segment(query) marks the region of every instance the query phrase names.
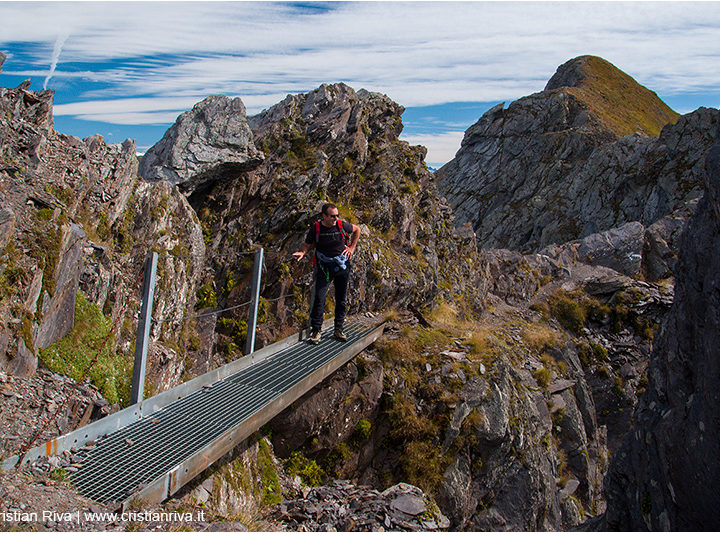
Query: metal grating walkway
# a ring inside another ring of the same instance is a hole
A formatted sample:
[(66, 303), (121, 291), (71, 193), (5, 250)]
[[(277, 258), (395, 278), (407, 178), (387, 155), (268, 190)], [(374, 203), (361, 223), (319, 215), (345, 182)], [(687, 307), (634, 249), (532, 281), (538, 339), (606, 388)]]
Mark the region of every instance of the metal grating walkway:
[(340, 342), (332, 338), (332, 329), (323, 331), (323, 340), (318, 346), (302, 342), (288, 347), (223, 379), (190, 394), (141, 419), (98, 440), (94, 448), (77, 453), (82, 459), (81, 467), (71, 474), (71, 480), (83, 495), (101, 503), (121, 502), (171, 470), (259, 412), (265, 405), (279, 397), (351, 346), (360, 341), (374, 329), (370, 326), (350, 323), (345, 326), (348, 342)]

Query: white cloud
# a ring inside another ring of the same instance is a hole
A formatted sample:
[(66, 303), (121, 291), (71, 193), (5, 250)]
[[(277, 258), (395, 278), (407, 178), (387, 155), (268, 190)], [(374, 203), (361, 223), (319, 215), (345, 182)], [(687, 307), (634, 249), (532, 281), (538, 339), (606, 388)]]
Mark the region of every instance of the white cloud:
[(401, 139), (406, 141), (413, 145), (420, 145), (425, 146), (428, 150), (426, 158), (426, 163), (431, 167), (438, 168), (453, 159), (459, 148), (464, 135), (464, 131), (452, 131), (440, 134), (432, 135), (402, 135)]
[[(353, 87), (383, 92), (406, 107), (468, 101), (508, 101), (541, 90), (560, 64), (575, 56), (587, 53), (602, 56), (658, 93), (674, 94), (720, 87), (719, 53), (720, 3), (716, 2), (342, 2), (299, 4), (247, 2), (138, 2), (18, 3), (0, 2), (0, 18), (3, 22), (0, 45), (22, 42), (29, 70), (51, 77), (49, 88), (83, 78), (88, 83), (79, 94), (64, 98), (77, 103), (56, 105), (56, 113), (127, 123), (147, 124), (189, 108), (207, 95), (220, 93), (241, 96), (251, 115), (279, 101), (287, 94), (311, 90), (322, 83), (344, 81)], [(63, 48), (54, 72), (53, 65), (61, 41)], [(12, 61), (7, 61), (4, 70), (12, 69)]]

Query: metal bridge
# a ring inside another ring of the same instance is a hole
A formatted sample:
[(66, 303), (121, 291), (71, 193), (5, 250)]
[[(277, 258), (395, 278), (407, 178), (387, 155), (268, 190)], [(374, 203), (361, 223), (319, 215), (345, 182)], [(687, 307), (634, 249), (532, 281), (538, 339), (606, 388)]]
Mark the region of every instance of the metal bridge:
[[(384, 326), (370, 321), (349, 321), (345, 328), (348, 342), (333, 340), (331, 328), (325, 328), (320, 345), (307, 344), (299, 334), (275, 343), (185, 383), (28, 451), (22, 460), (25, 464), (43, 455), (50, 456), (75, 448), (82, 459), (81, 467), (70, 475), (72, 482), (82, 494), (98, 502), (128, 506), (132, 499), (139, 498), (148, 503), (159, 503), (171, 495), (325, 378), (381, 336)], [(2, 463), (4, 470), (15, 467), (21, 458), (13, 456)]]

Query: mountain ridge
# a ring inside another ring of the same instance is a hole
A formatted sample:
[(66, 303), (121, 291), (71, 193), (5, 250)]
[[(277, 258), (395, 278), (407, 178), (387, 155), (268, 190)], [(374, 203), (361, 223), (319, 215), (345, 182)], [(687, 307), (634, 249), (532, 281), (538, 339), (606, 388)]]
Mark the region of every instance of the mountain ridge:
[[(0, 88), (0, 171), (3, 181), (0, 223), (3, 269), (0, 273), (0, 367), (8, 405), (19, 406), (26, 382), (10, 374), (33, 374), (35, 366), (59, 359), (73, 366), (62, 371), (79, 377), (89, 361), (74, 360), (58, 341), (70, 338), (87, 352), (101, 327), (85, 315), (104, 317), (115, 328), (110, 340), (115, 358), (102, 359), (102, 373), (91, 377), (107, 397), (123, 398), (139, 300), (137, 289), (147, 251), (159, 253), (156, 299), (148, 364), (148, 392), (152, 395), (240, 356), (247, 325), (242, 311), (222, 312), (248, 300), (251, 275), (249, 253), (263, 246), (266, 257), (257, 344), (262, 345), (295, 332), (306, 322), (306, 301), (312, 281), (310, 263), (291, 259), (324, 200), (337, 202), (342, 217), (363, 227), (355, 258), (351, 312), (387, 312), (387, 337), (314, 389), (274, 420), (265, 436), (255, 436), (186, 490), (183, 506), (203, 501), (223, 518), (289, 496), (299, 499), (311, 492), (291, 476), (313, 483), (341, 478), (382, 489), (397, 483), (417, 484), (403, 493), (439, 506), (447, 519), (420, 525), (432, 529), (569, 529), (604, 511), (603, 483), (609, 455), (617, 452), (643, 390), (657, 388), (663, 377), (646, 376), (655, 331), (673, 299), (672, 275), (694, 260), (674, 261), (680, 229), (699, 199), (706, 220), (710, 215), (702, 191), (716, 192), (705, 171), (705, 151), (716, 136), (717, 112), (700, 109), (664, 127), (657, 141), (640, 134), (619, 137), (566, 89), (553, 88), (487, 112), (467, 133), (463, 149), (480, 149), (506, 173), (492, 176), (490, 205), (519, 217), (527, 209), (541, 222), (569, 211), (574, 194), (588, 205), (584, 230), (559, 232), (558, 246), (531, 253), (486, 247), (485, 235), (458, 218), (423, 161), (427, 150), (399, 140), (403, 107), (386, 96), (337, 84), (324, 84), (311, 92), (290, 96), (260, 114), (247, 118), (241, 101), (215, 95), (204, 100), (179, 118), (138, 174), (133, 142), (107, 146), (99, 135), (82, 140), (58, 134), (52, 129), (52, 93)], [(535, 172), (548, 187), (562, 188), (572, 176), (560, 206), (531, 180), (499, 187), (506, 176)], [(92, 393), (56, 427), (76, 427), (82, 412), (101, 417), (119, 406), (97, 405)], [(628, 516), (617, 503), (632, 505), (633, 484), (613, 488), (608, 523), (622, 525)], [(278, 505), (273, 516), (318, 525), (312, 503), (302, 508)], [(362, 527), (344, 518), (352, 502), (342, 500), (321, 526), (340, 528)], [(568, 65), (557, 76), (581, 85), (588, 75), (581, 62)], [(642, 280), (638, 264), (657, 260), (657, 280)], [(624, 216), (599, 217), (596, 208), (609, 198)], [(384, 521), (402, 529), (419, 527), (400, 513)], [(527, 218), (497, 225), (497, 234), (512, 234)], [(20, 416), (7, 421), (17, 436), (30, 421)], [(237, 160), (227, 166), (222, 149), (231, 143)], [(634, 209), (655, 222), (625, 221)], [(669, 499), (649, 496), (659, 512)], [(1, 453), (10, 453), (15, 441), (7, 439)], [(47, 475), (51, 463), (32, 466)], [(585, 59), (595, 73), (602, 64)], [(52, 416), (41, 407), (36, 419)], [(57, 435), (51, 424), (47, 440)], [(57, 379), (45, 371), (40, 379)]]
[[(612, 80), (620, 80), (638, 90), (640, 86), (607, 62), (585, 56), (562, 65), (549, 84), (550, 89), (514, 101), (507, 108), (502, 104), (490, 109), (466, 132), (456, 157), (435, 173), (441, 190), (453, 208), (458, 226), (470, 222), (482, 248), (508, 248), (526, 252), (536, 252), (550, 245), (558, 245), (637, 221), (647, 227), (691, 203), (702, 195), (702, 157), (713, 141), (717, 117), (713, 110), (702, 108), (674, 120), (669, 118), (657, 138), (636, 132), (620, 137), (612, 130), (622, 123), (640, 125), (647, 122), (655, 128), (665, 121), (649, 121), (634, 112), (622, 115), (624, 96), (617, 83), (608, 83), (614, 92), (606, 92), (603, 85), (587, 80), (609, 69)], [(642, 90), (661, 117), (668, 114), (650, 91)], [(605, 105), (611, 105), (612, 114), (605, 112)], [(564, 83), (575, 84), (570, 89)]]

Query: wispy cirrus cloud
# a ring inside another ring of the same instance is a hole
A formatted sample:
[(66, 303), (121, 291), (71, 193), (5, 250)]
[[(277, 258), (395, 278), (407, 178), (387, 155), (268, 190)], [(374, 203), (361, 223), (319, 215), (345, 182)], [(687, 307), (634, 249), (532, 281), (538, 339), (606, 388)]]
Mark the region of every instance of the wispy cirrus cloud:
[[(56, 92), (57, 115), (122, 124), (158, 124), (171, 119), (208, 95), (220, 93), (241, 97), (251, 114), (280, 101), (285, 94), (308, 91), (322, 84), (342, 81), (352, 86), (384, 93), (408, 108), (456, 103), (509, 101), (542, 89), (558, 65), (579, 54), (601, 55), (658, 93), (668, 95), (717, 90), (720, 84), (718, 37), (720, 33), (720, 2), (338, 2), (302, 4), (270, 2), (77, 2), (0, 2), (1, 19), (0, 48), (13, 56), (5, 65), (5, 74), (42, 76)], [(426, 139), (438, 145), (458, 137), (458, 131), (446, 129)]]

